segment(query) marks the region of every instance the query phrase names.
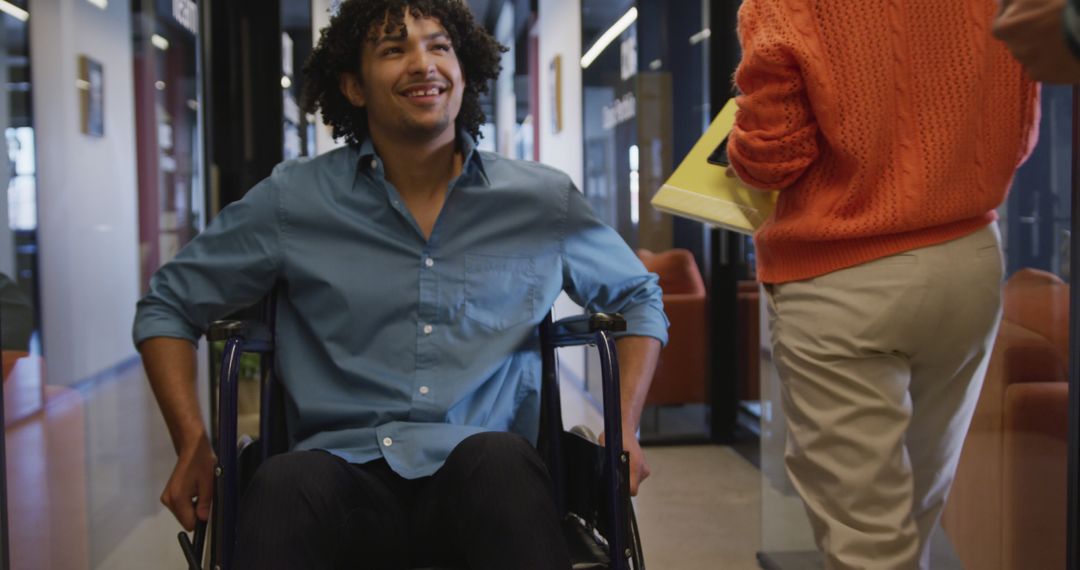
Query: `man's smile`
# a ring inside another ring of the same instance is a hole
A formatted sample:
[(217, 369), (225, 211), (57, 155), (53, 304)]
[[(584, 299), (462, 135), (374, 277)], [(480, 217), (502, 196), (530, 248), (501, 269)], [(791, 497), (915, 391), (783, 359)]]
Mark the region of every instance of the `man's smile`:
[(436, 83), (425, 83), (423, 84), (413, 85), (399, 91), (399, 95), (404, 96), (412, 102), (419, 104), (428, 104), (436, 102), (448, 89), (447, 85)]

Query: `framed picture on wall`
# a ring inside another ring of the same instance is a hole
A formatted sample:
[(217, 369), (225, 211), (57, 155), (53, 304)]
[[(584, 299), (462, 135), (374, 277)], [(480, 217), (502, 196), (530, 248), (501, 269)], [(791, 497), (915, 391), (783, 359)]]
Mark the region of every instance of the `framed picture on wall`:
[(76, 85), (80, 92), (80, 102), (82, 123), (80, 128), (84, 134), (96, 137), (104, 137), (104, 120), (103, 67), (101, 63), (85, 55), (79, 55), (79, 75)]
[(551, 131), (554, 135), (562, 131), (562, 95), (561, 72), (561, 55), (556, 55), (552, 60), (549, 67), (549, 78), (551, 109)]

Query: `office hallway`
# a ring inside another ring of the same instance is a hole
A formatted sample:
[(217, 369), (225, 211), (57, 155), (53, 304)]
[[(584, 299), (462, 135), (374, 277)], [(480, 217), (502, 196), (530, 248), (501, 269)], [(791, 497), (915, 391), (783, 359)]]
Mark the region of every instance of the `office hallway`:
[[(83, 392), (87, 448), (86, 467), (87, 516), (91, 566), (97, 570), (150, 569), (181, 570), (185, 568), (175, 536), (180, 527), (157, 499), (173, 464), (172, 447), (141, 368), (133, 365), (113, 379), (103, 381)], [(755, 554), (760, 543), (760, 476), (756, 468), (730, 448), (719, 446), (646, 447), (652, 474), (635, 500), (648, 569), (666, 570), (756, 569)], [(587, 405), (576, 390), (564, 390), (564, 408), (582, 413)]]

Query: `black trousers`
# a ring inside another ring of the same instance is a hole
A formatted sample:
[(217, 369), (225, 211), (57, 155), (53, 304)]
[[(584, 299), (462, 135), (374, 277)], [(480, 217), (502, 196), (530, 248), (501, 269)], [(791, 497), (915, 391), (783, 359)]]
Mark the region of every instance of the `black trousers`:
[(241, 569), (357, 569), (398, 570), (429, 567), (466, 568), (470, 570), (569, 570), (568, 550), (552, 495), (548, 471), (534, 448), (522, 436), (494, 431), (471, 436), (453, 450), (443, 467), (430, 477), (407, 481), (392, 471), (384, 459), (356, 466), (324, 451), (298, 451), (271, 457), (258, 469), (239, 506), (235, 566)]

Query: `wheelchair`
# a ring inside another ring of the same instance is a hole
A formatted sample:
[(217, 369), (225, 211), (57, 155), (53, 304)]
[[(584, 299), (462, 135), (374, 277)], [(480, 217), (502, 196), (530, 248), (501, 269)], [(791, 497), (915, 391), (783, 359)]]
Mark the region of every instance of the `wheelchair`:
[[(537, 448), (549, 470), (558, 511), (562, 518), (574, 570), (644, 570), (644, 559), (629, 490), (629, 460), (622, 447), (619, 373), (614, 339), (612, 333), (626, 330), (626, 321), (618, 314), (594, 313), (554, 321), (549, 314), (540, 325), (542, 371), (540, 427)], [(199, 521), (192, 536), (182, 531), (177, 536), (190, 570), (203, 569), (204, 547), (209, 539), (209, 569), (229, 570), (231, 566), (238, 503), (246, 485), (263, 459), (288, 450), (282, 389), (273, 374), (273, 309), (266, 319), (270, 327), (251, 321), (217, 321), (207, 332), (208, 341), (224, 341), (217, 392), (212, 394), (214, 444), (217, 461), (210, 524)], [(579, 426), (567, 431), (563, 428), (555, 349), (583, 345), (596, 347), (601, 365), (606, 446), (599, 445), (587, 428)], [(259, 440), (238, 443), (237, 407), (240, 360), (242, 353), (258, 353), (261, 358)]]

